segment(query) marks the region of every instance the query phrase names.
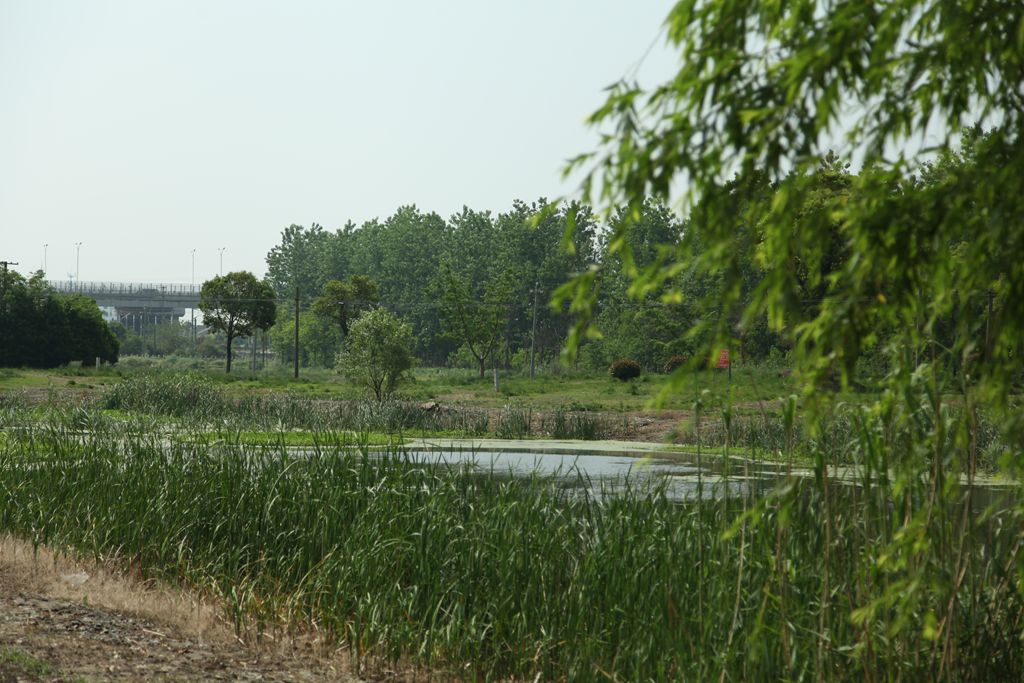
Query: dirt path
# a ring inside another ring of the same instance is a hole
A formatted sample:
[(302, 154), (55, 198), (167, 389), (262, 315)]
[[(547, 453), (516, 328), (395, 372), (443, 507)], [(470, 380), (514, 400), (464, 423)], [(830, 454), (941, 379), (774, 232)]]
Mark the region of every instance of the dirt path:
[(326, 680), (325, 676), (289, 662), (269, 660), (240, 647), (217, 645), (178, 634), (166, 625), (116, 611), (85, 605), (68, 600), (30, 594), (4, 595), (0, 602), (0, 681), (303, 681)]
[[(272, 643), (258, 646), (241, 643), (217, 615), (217, 610), (189, 595), (150, 587), (106, 572), (101, 568), (70, 562), (43, 550), (33, 559), (31, 546), (8, 538), (0, 540), (0, 683), (88, 683), (112, 681), (234, 681), (243, 682), (356, 681), (345, 658), (336, 653), (328, 657), (317, 652), (315, 642)], [(408, 676), (384, 671), (370, 680), (408, 680)]]

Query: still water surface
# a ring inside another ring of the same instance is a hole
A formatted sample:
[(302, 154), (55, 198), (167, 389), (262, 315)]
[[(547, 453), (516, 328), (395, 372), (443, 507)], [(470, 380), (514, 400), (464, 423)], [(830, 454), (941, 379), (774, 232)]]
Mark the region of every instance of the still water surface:
[(723, 477), (722, 456), (703, 456), (700, 469), (695, 458), (685, 454), (673, 454), (671, 459), (652, 453), (622, 452), (618, 453), (562, 452), (460, 448), (450, 447), (446, 449), (409, 448), (406, 452), (410, 460), (432, 465), (440, 464), (455, 467), (467, 467), (475, 472), (500, 476), (524, 477), (528, 476), (553, 477), (572, 487), (582, 487), (609, 492), (629, 486), (640, 488), (664, 485), (668, 496), (677, 499), (694, 498), (700, 492), (703, 497), (718, 497), (727, 492), (733, 495), (770, 488), (778, 482), (780, 474), (774, 471), (767, 472), (732, 462), (728, 475)]

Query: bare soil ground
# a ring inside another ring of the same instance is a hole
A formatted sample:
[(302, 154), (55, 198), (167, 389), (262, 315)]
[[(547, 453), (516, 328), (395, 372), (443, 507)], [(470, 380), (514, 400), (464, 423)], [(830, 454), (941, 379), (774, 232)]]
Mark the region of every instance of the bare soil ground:
[(140, 681), (258, 681), (274, 683), (316, 681), (411, 680), (415, 673), (380, 670), (364, 678), (355, 676), (344, 652), (328, 652), (313, 638), (265, 639), (259, 644), (242, 642), (222, 619), (217, 608), (186, 592), (154, 587), (108, 571), (93, 564), (75, 562), (42, 549), (34, 554), (30, 544), (0, 537), (0, 683), (80, 683)]

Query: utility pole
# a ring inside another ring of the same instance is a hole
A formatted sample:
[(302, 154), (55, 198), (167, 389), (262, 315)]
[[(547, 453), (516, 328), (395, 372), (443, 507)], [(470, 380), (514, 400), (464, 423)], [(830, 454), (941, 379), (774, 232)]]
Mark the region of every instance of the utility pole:
[(44, 253), (43, 264), (43, 272), (46, 273), (47, 269), (47, 253), (48, 243), (44, 243), (43, 246)]
[(296, 281), (295, 294), (295, 313), (294, 336), (294, 377), (297, 379), (299, 375), (299, 289), (298, 284)]
[(534, 292), (532, 326), (530, 354), (530, 375), (531, 379), (534, 378), (535, 370), (535, 343), (537, 323), (538, 291), (539, 283), (535, 281)]

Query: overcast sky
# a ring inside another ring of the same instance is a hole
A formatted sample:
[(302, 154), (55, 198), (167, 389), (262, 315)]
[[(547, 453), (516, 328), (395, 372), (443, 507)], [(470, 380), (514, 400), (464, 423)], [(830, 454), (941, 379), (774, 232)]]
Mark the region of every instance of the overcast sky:
[(665, 79), (677, 65), (660, 29), (672, 3), (622, 0), (476, 0), (203, 2), (0, 0), (0, 260), (18, 261), (22, 274), (38, 269), (46, 253), (49, 277), (68, 280), (76, 272), (76, 242), (81, 242), (79, 279), (189, 283), (193, 248), (197, 283), (218, 272), (220, 247), (224, 247), (224, 271), (245, 269), (264, 274), (264, 257), (287, 225), (317, 222), (330, 229), (387, 215), (406, 203), (447, 216), (466, 205), (501, 212), (516, 198), (554, 197), (574, 191), (559, 178), (565, 159), (594, 147), (595, 136), (583, 119), (603, 101), (602, 89), (632, 71), (653, 43), (638, 75), (647, 84)]

